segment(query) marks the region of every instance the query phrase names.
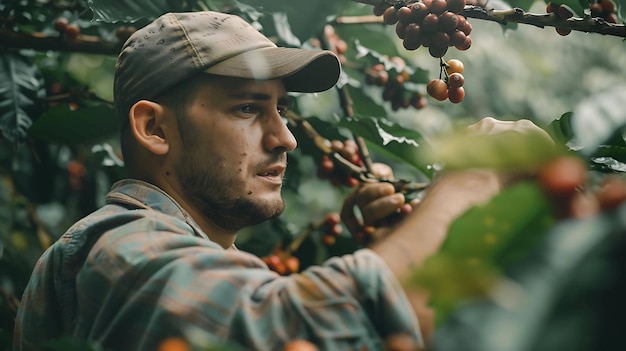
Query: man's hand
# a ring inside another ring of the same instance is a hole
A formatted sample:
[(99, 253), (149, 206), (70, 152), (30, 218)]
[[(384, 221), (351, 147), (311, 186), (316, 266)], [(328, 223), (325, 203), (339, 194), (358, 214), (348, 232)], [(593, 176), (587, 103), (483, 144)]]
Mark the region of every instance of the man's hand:
[(496, 134), (507, 131), (513, 131), (522, 134), (536, 134), (542, 136), (551, 143), (554, 144), (553, 140), (547, 132), (539, 127), (529, 120), (524, 119), (513, 121), (503, 121), (490, 117), (486, 117), (467, 127), (466, 130), (468, 133), (485, 135)]

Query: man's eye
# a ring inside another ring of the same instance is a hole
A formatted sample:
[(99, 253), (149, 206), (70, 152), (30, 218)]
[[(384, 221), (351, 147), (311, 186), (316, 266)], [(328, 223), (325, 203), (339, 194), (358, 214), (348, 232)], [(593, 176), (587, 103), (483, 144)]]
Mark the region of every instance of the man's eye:
[(253, 114), (259, 111), (258, 110), (254, 105), (253, 105), (247, 104), (239, 107), (239, 111), (245, 114)]
[(278, 106), (277, 110), (279, 114), (283, 117), (285, 117), (286, 116), (289, 109), (287, 106)]

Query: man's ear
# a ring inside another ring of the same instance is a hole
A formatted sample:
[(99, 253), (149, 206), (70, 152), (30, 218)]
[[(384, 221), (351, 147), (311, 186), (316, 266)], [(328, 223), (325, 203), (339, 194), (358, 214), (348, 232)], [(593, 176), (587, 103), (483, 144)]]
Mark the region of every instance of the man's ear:
[(166, 121), (165, 110), (163, 106), (154, 102), (146, 100), (140, 100), (133, 105), (129, 112), (129, 127), (133, 136), (137, 141), (140, 144), (155, 155), (165, 155), (169, 150), (169, 142), (165, 131), (164, 124)]

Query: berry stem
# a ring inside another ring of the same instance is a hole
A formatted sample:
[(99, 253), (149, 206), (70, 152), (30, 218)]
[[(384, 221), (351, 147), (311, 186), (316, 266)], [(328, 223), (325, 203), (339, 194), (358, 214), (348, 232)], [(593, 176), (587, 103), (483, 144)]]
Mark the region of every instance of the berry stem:
[(442, 73), (444, 77), (445, 75), (445, 80), (447, 83), (449, 76), (447, 70), (447, 69), (449, 66), (446, 62), (442, 56), (440, 59), (440, 70), (439, 79), (442, 79)]

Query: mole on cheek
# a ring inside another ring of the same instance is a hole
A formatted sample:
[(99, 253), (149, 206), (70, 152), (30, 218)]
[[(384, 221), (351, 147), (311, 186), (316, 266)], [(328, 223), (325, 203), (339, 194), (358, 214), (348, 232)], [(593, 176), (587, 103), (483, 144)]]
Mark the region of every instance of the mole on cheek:
[(251, 195), (253, 192), (252, 191), (248, 191), (248, 195)]

